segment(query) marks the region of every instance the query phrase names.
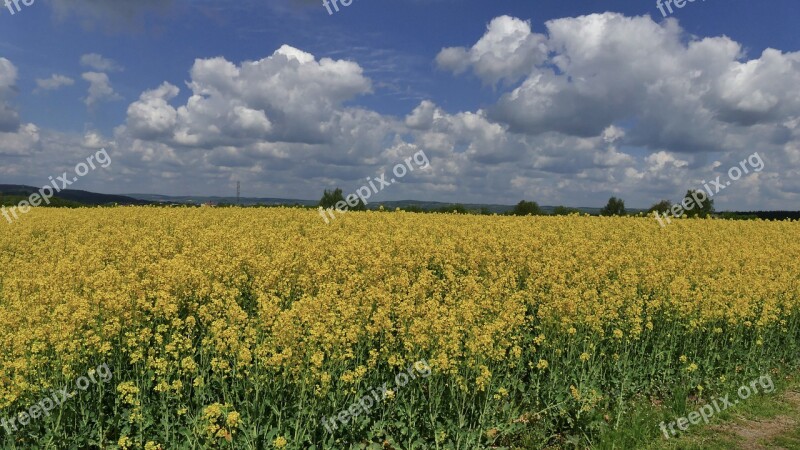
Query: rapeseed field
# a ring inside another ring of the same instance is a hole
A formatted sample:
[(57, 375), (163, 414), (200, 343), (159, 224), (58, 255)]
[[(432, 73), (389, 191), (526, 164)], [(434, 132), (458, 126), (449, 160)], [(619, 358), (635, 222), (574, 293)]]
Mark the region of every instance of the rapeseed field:
[[(800, 222), (680, 220), (663, 229), (651, 218), (477, 216), (391, 212), (351, 212), (326, 225), (315, 211), (298, 209), (137, 208), (36, 209), (12, 226), (0, 227), (0, 442), (1, 448), (110, 448), (133, 449), (216, 448), (352, 448), (397, 449), (552, 448), (579, 441), (586, 448), (602, 431), (619, 425), (631, 402), (668, 400), (676, 389), (699, 398), (764, 373), (777, 373), (796, 362), (800, 345)], [(370, 408), (352, 407), (369, 395)], [(63, 398), (52, 393), (73, 385)], [(81, 388), (81, 377), (94, 380)]]

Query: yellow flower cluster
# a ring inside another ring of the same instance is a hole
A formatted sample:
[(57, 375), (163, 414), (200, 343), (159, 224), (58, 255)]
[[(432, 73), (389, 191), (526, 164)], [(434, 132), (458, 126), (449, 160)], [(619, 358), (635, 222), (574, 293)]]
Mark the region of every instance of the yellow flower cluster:
[(241, 417), (239, 413), (232, 410), (231, 405), (224, 405), (219, 403), (215, 403), (204, 408), (201, 419), (201, 433), (213, 441), (217, 439), (224, 439), (231, 442), (240, 424)]

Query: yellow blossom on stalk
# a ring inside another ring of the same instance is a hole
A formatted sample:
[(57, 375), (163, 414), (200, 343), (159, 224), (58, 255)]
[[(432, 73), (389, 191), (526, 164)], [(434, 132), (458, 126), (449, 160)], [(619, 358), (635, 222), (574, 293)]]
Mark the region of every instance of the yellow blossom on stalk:
[(117, 442), (117, 445), (122, 449), (126, 449), (130, 448), (133, 444), (133, 441), (127, 436), (121, 436)]
[(225, 404), (215, 403), (203, 408), (200, 425), (202, 431), (207, 437), (214, 438), (221, 438), (231, 442), (239, 424), (240, 418), (239, 412), (233, 411), (231, 405)]
[(273, 445), (277, 448), (280, 449), (284, 448), (287, 446), (288, 442), (283, 436), (279, 436), (273, 441)]
[(184, 371), (185, 375), (186, 374), (194, 373), (197, 369), (197, 365), (193, 358), (189, 357), (184, 357), (181, 362), (181, 366)]
[(508, 396), (508, 390), (504, 388), (500, 387), (497, 391), (493, 396), (494, 400), (499, 400)]
[(577, 401), (579, 401), (581, 398), (580, 390), (579, 390), (573, 385), (571, 385), (570, 388), (570, 392), (573, 398)]
[(240, 419), (240, 415), (239, 413), (234, 411), (234, 412), (229, 413), (226, 419), (226, 425), (229, 427), (233, 428), (238, 426)]
[(492, 377), (492, 374), (488, 367), (482, 364), (479, 369), (481, 373), (476, 379), (476, 385), (479, 391), (484, 391)]
[(311, 362), (313, 366), (318, 368), (323, 366), (322, 365), (324, 360), (324, 353), (320, 351), (319, 351), (315, 353), (314, 354), (311, 359)]
[(544, 370), (548, 368), (550, 366), (549, 365), (548, 361), (544, 359), (540, 359), (536, 366), (536, 368), (540, 370)]

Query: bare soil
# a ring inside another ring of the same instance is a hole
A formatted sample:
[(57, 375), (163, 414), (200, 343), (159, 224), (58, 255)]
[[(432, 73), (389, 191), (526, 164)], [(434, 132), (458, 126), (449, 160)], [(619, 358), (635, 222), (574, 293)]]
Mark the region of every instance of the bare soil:
[[(783, 435), (791, 433), (798, 428), (798, 418), (784, 415), (780, 415), (769, 419), (757, 420), (740, 420), (732, 424), (712, 427), (715, 429), (727, 434), (736, 436), (736, 440), (740, 449), (747, 450), (798, 450), (781, 447), (764, 445)], [(783, 398), (788, 403), (796, 410), (800, 410), (800, 393), (789, 391), (784, 394)]]

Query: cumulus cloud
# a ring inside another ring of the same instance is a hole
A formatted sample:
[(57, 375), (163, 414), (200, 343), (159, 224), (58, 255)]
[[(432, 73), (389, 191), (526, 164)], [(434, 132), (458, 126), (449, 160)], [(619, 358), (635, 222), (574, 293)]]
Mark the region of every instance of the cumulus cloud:
[(25, 124), (18, 127), (17, 131), (11, 132), (4, 132), (0, 131), (0, 156), (29, 156), (35, 151), (40, 141), (40, 137), (39, 128), (33, 124)]
[(0, 132), (11, 132), (15, 131), (19, 128), (20, 122), (19, 116), (17, 112), (9, 103), (10, 100), (16, 92), (16, 88), (15, 84), (18, 75), (16, 66), (8, 59), (0, 57)]
[(416, 129), (429, 129), (434, 123), (438, 119), (442, 118), (444, 114), (442, 110), (437, 107), (436, 104), (429, 100), (424, 100), (405, 119), (405, 123), (408, 127)]
[(85, 54), (81, 56), (80, 61), (81, 65), (88, 67), (96, 71), (103, 72), (109, 72), (122, 71), (123, 69), (118, 63), (97, 53), (91, 53), (89, 54)]
[(783, 121), (788, 117), (796, 116), (800, 107), (800, 95), (796, 88), (800, 82), (800, 52), (787, 53), (767, 48), (759, 58), (734, 64), (728, 70), (721, 73), (718, 79), (712, 84), (713, 94), (710, 99), (719, 107), (719, 115), (722, 120), (742, 125), (751, 125), (759, 123)]
[(524, 78), (522, 84), (502, 95), (497, 104), (487, 110), (487, 118), (507, 125), (511, 131), (532, 135), (554, 132), (581, 137), (594, 137), (610, 127), (627, 121), (633, 123), (626, 131), (628, 143), (656, 152), (662, 150), (691, 153), (720, 152), (746, 147), (752, 141), (745, 136), (753, 126), (767, 125), (758, 131), (769, 141), (785, 138), (785, 134), (773, 128), (800, 112), (800, 93), (793, 89), (800, 81), (800, 54), (767, 49), (757, 58), (747, 59), (741, 45), (725, 37), (698, 38), (686, 35), (674, 19), (656, 23), (649, 16), (629, 17), (614, 12), (547, 21), (545, 34), (535, 34), (526, 21), (505, 16), (493, 20), (482, 37), (471, 48), (457, 47), (444, 49), (436, 58), (439, 66), (457, 73), (470, 69), (486, 83)]
[[(493, 21), (486, 33), (517, 37), (482, 39), (489, 44), (473, 45), (470, 67), (488, 83), (508, 82), (523, 75), (524, 82), (499, 95), (498, 104), (476, 111), (448, 112), (431, 100), (423, 100), (401, 120), (346, 105), (349, 100), (371, 92), (371, 83), (356, 62), (319, 59), (297, 48), (283, 46), (266, 58), (237, 64), (222, 58), (197, 59), (190, 70), (188, 100), (178, 101), (180, 89), (169, 82), (144, 93), (128, 107), (127, 119), (116, 138), (131, 150), (129, 164), (170, 181), (189, 171), (229, 185), (235, 178), (278, 192), (291, 185), (294, 192), (317, 192), (321, 187), (348, 186), (395, 163), (402, 153), (424, 150), (431, 159), (433, 171), (407, 181), (396, 192), (397, 197), (463, 201), (508, 202), (510, 197), (529, 196), (545, 204), (602, 204), (610, 193), (624, 195), (632, 205), (680, 195), (694, 182), (720, 169), (709, 164), (702, 151), (678, 143), (708, 142), (717, 161), (733, 158), (754, 141), (770, 134), (771, 148), (785, 153), (784, 158), (800, 158), (799, 146), (786, 146), (787, 139), (800, 139), (800, 120), (761, 124), (752, 137), (754, 129), (716, 116), (722, 109), (709, 81), (702, 96), (690, 84), (706, 76), (718, 82), (743, 55), (739, 45), (725, 37), (684, 42), (683, 32), (673, 23), (658, 24), (644, 19), (612, 15), (575, 19), (574, 28), (551, 21), (546, 41), (539, 35), (533, 41), (549, 47), (527, 46), (534, 56), (497, 57), (526, 47), (526, 22), (509, 18)], [(623, 72), (617, 68), (655, 52), (670, 60), (677, 56), (698, 63), (716, 61), (717, 77), (695, 71), (678, 78), (668, 62), (645, 61)], [(632, 39), (642, 44), (603, 55), (602, 39), (621, 39), (625, 33), (661, 39)], [(548, 106), (518, 112), (516, 102), (545, 102)], [(780, 191), (783, 185), (768, 176), (748, 183), (773, 183), (771, 189)], [(663, 110), (687, 112), (686, 118), (670, 118)], [(583, 83), (593, 77), (595, 92)], [(504, 67), (494, 62), (517, 59)]]
[(548, 53), (545, 36), (532, 33), (530, 22), (507, 16), (501, 16), (491, 21), (484, 36), (471, 48), (457, 47), (444, 48), (438, 55), (436, 61), (440, 68), (459, 74), (471, 68), (479, 78), (488, 84), (494, 85), (502, 80), (513, 82), (526, 75), (537, 65), (545, 61)]
[(107, 74), (98, 72), (87, 72), (82, 74), (82, 78), (89, 83), (88, 94), (84, 101), (85, 104), (90, 108), (101, 102), (120, 100), (121, 98), (114, 90)]
[(284, 45), (268, 57), (257, 61), (247, 61), (237, 65), (221, 57), (196, 60), (190, 72), (191, 80), (188, 85), (192, 93), (186, 104), (175, 107), (168, 103), (180, 92), (176, 86), (166, 83), (159, 88), (145, 93), (128, 108), (127, 126), (134, 137), (142, 139), (152, 139), (158, 136), (168, 136), (171, 144), (183, 146), (208, 148), (223, 145), (246, 144), (261, 140), (276, 142), (293, 142), (314, 144), (331, 141), (335, 136), (336, 122), (342, 118), (341, 106), (343, 102), (371, 91), (371, 84), (357, 63), (341, 60), (337, 61), (327, 58), (317, 61), (313, 55), (292, 47)]
[[(234, 189), (236, 180), (242, 181), (246, 191), (277, 197), (314, 198), (325, 188), (351, 189), (421, 149), (431, 160), (431, 170), (414, 174), (386, 191), (384, 200), (415, 198), (462, 202), (513, 203), (524, 197), (543, 204), (602, 205), (610, 195), (621, 195), (630, 206), (647, 206), (662, 198), (680, 199), (684, 192), (715, 176), (758, 149), (765, 160), (765, 170), (734, 185), (716, 198), (718, 206), (784, 207), (800, 198), (800, 182), (795, 181), (800, 161), (800, 104), (793, 89), (799, 72), (797, 54), (771, 50), (749, 57), (730, 37), (688, 37), (673, 19), (658, 24), (647, 18), (609, 13), (548, 21), (542, 34), (536, 34), (526, 20), (503, 16), (492, 21), (473, 46), (445, 48), (436, 59), (439, 67), (457, 74), (472, 73), (496, 92), (496, 102), (476, 110), (448, 111), (444, 102), (426, 99), (399, 118), (353, 105), (353, 100), (371, 93), (373, 84), (358, 62), (319, 57), (287, 45), (256, 61), (234, 62), (222, 57), (197, 59), (188, 70), (188, 80), (169, 80), (147, 90), (127, 106), (127, 117), (110, 138), (93, 131), (72, 137), (72, 148), (95, 148), (101, 145), (125, 150), (115, 157), (116, 182), (133, 190), (173, 193), (224, 193)], [(52, 134), (27, 129), (26, 135), (16, 132), (17, 145), (8, 154), (58, 151)], [(96, 87), (92, 104), (116, 97), (105, 72), (84, 73), (84, 78)], [(3, 71), (0, 60), (0, 92), (12, 93), (16, 72)]]
[(88, 149), (92, 149), (96, 150), (104, 148), (108, 149), (114, 145), (113, 141), (106, 139), (100, 132), (95, 130), (91, 130), (84, 133), (83, 142), (82, 140), (81, 146)]
[(424, 102), (406, 119), (406, 123), (414, 123), (418, 116), (427, 109), (431, 111), (430, 120), (421, 127), (417, 127), (420, 131), (416, 136), (416, 141), (421, 147), (429, 149), (443, 156), (459, 153), (476, 163), (489, 164), (521, 160), (525, 155), (526, 147), (521, 140), (521, 136), (513, 136), (509, 134), (504, 126), (488, 120), (483, 111), (448, 114), (429, 102)]
[(49, 78), (41, 79), (36, 79), (37, 88), (36, 88), (35, 92), (61, 89), (59, 88), (66, 86), (70, 86), (74, 84), (74, 80), (66, 76), (57, 74), (52, 74)]
[(179, 88), (165, 81), (159, 88), (146, 91), (141, 95), (139, 100), (128, 107), (127, 116), (127, 127), (134, 136), (144, 139), (153, 139), (170, 135), (173, 131), (177, 122), (177, 110), (167, 103), (179, 94)]

